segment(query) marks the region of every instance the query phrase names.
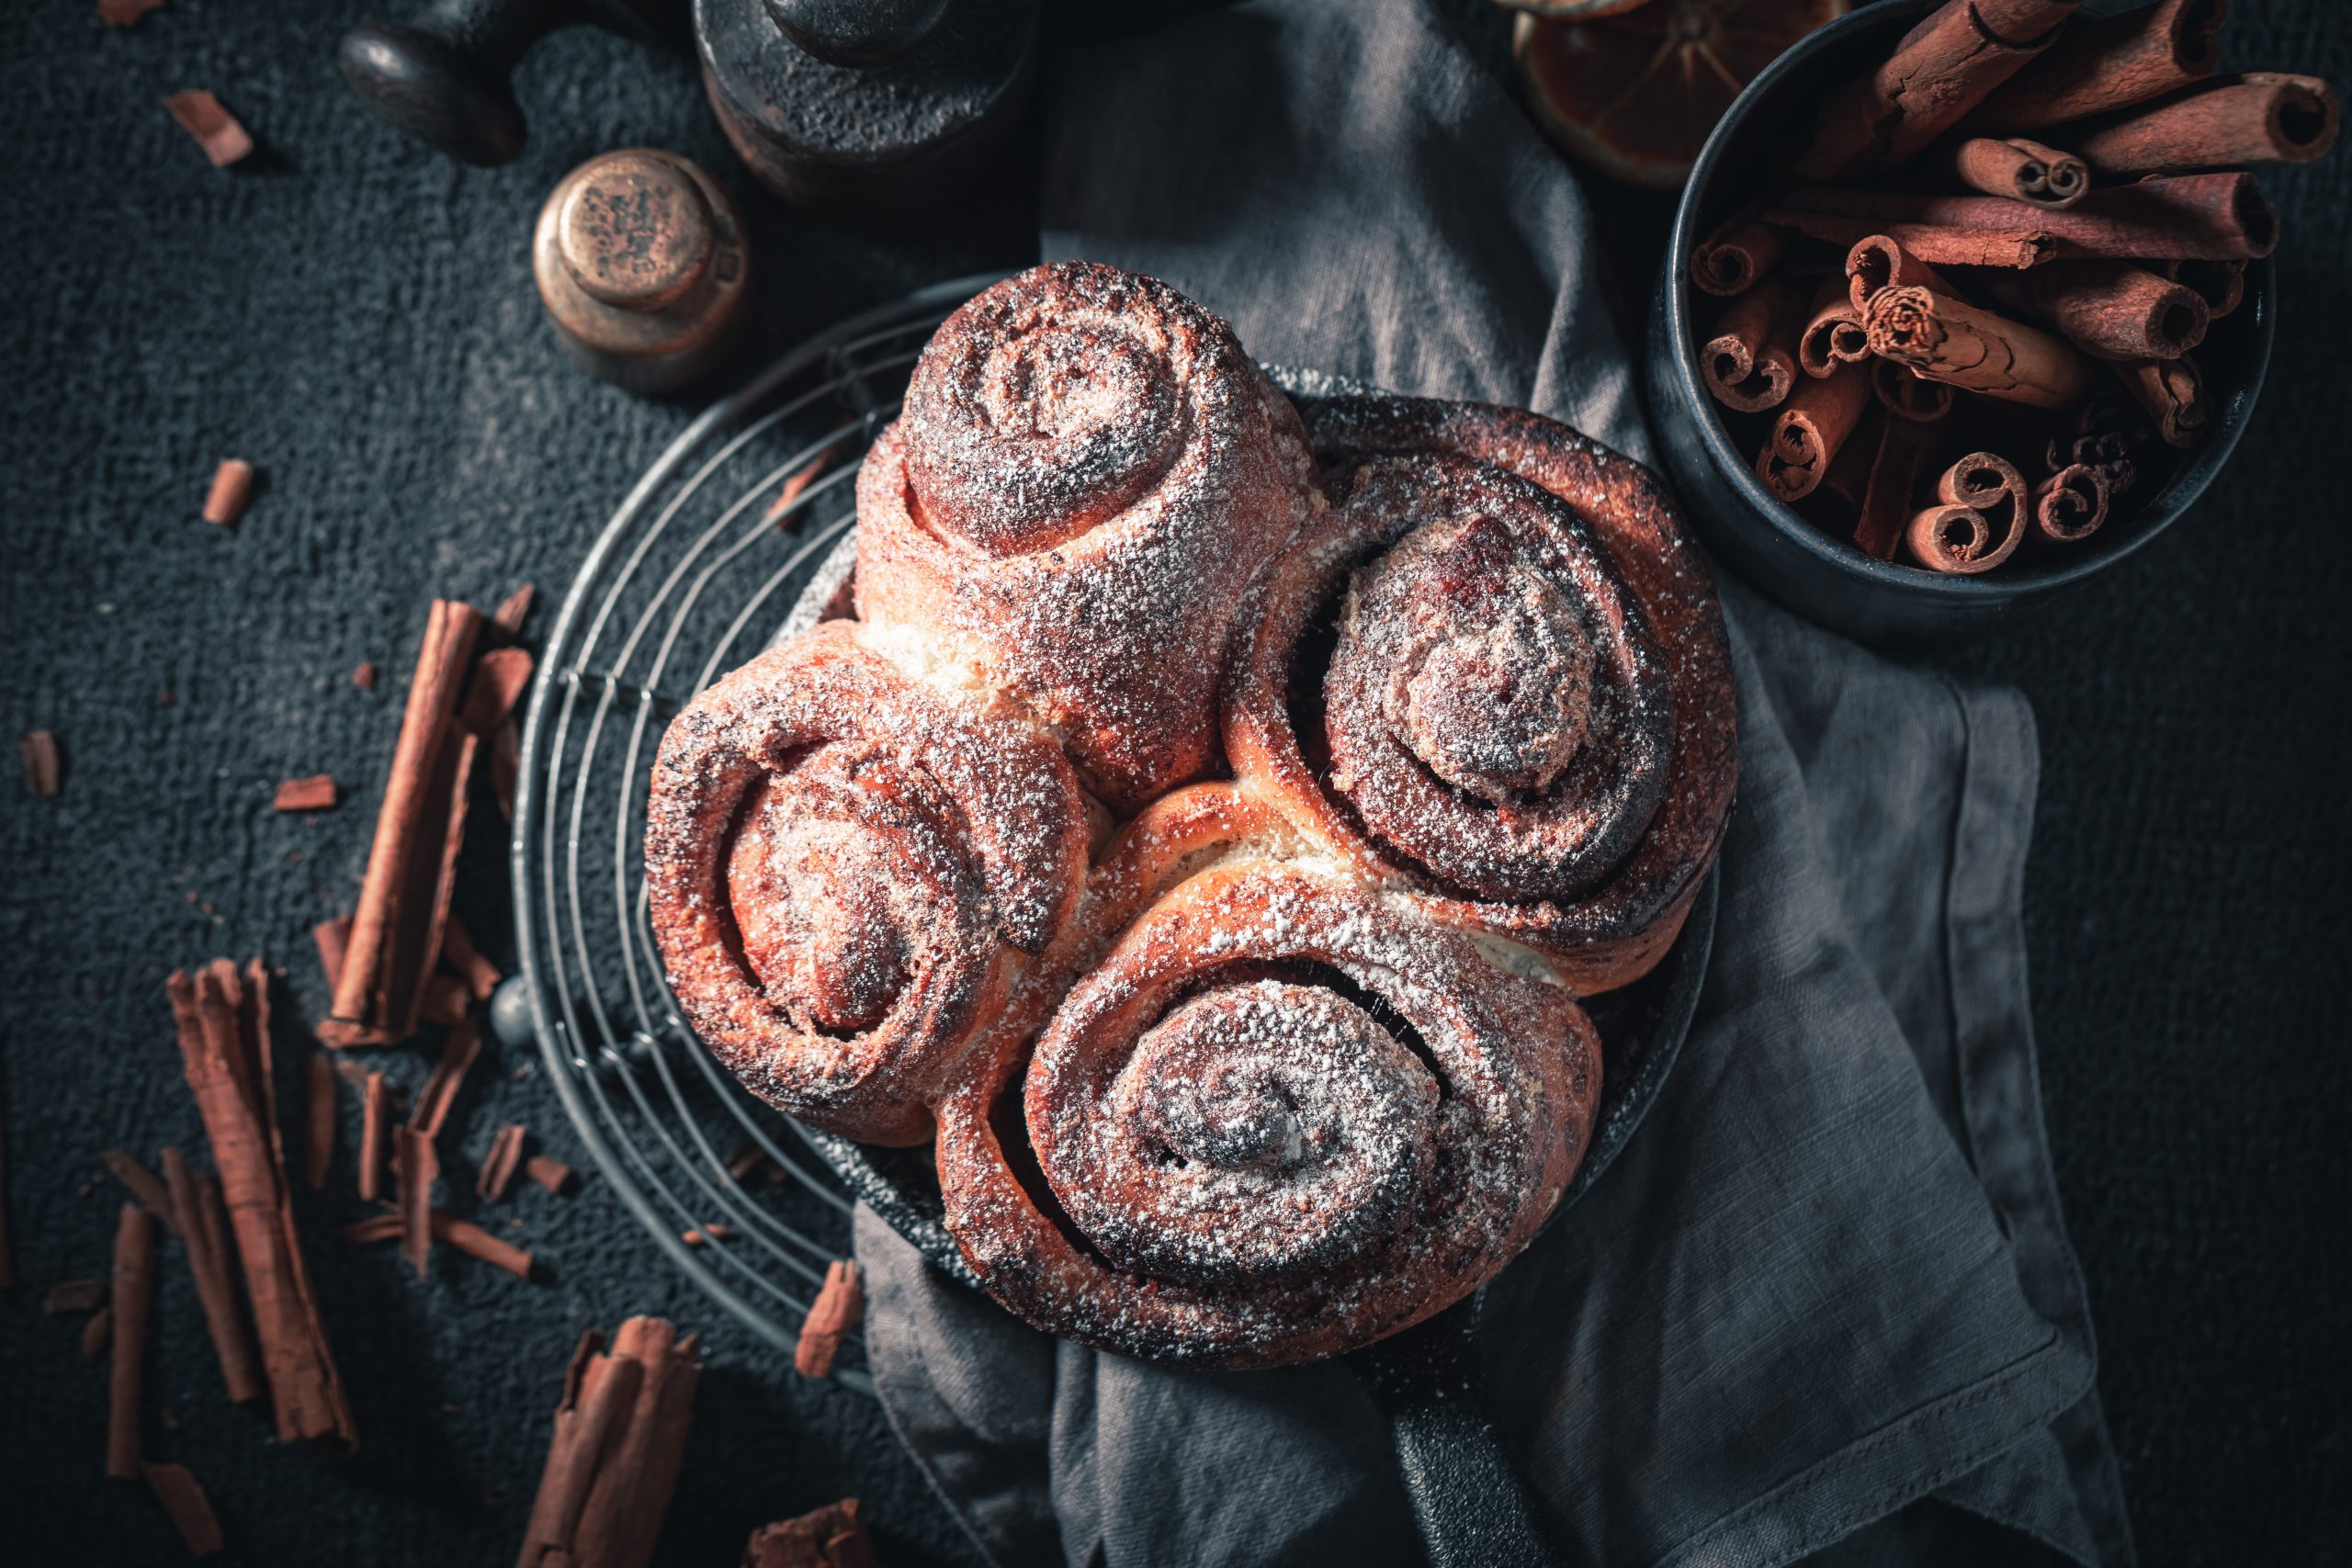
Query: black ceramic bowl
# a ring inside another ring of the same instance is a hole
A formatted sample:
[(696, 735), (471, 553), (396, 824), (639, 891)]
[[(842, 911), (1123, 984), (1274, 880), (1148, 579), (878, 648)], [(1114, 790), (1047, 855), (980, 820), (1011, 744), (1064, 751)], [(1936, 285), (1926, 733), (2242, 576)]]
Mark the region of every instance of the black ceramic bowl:
[(1769, 184), (1777, 160), (1810, 128), (1820, 96), (1880, 62), (1936, 0), (1885, 0), (1869, 5), (1806, 37), (1762, 72), (1736, 100), (1707, 141), (1680, 197), (1649, 327), (1647, 397), (1665, 466), (1710, 549), (1737, 574), (1799, 614), (1868, 642), (1907, 645), (1977, 632), (2090, 578), (2146, 545), (2187, 510), (2228, 459), (2251, 413), (2267, 367), (2275, 329), (2275, 275), (2267, 258), (2248, 266), (2244, 303), (2213, 326), (2196, 354), (2214, 411), (2206, 440), (2143, 479), (2117, 516), (2084, 545), (1981, 576), (1949, 576), (1876, 559), (1827, 535), (1766, 492), (1751, 471), (1755, 452), (1736, 446), (1698, 377), (1694, 291), (1687, 279), (1690, 250)]

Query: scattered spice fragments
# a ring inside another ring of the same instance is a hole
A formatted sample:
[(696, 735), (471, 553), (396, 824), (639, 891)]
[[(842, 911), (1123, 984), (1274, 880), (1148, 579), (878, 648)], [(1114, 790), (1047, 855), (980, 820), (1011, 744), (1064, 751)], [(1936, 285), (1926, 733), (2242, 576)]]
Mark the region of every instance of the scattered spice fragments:
[(273, 799), (274, 809), (280, 812), (300, 812), (330, 809), (339, 802), (338, 785), (331, 774), (322, 773), (301, 778), (285, 780), (277, 784)]
[(242, 459), (224, 459), (216, 470), (203, 507), (202, 517), (205, 522), (220, 526), (232, 525), (242, 516), (249, 504), (254, 476), (254, 465)]
[(860, 1517), (860, 1501), (853, 1497), (830, 1504), (799, 1517), (762, 1527), (750, 1538), (742, 1559), (743, 1568), (877, 1568), (873, 1546)]
[(526, 1133), (521, 1124), (507, 1124), (500, 1129), (478, 1171), (477, 1194), (488, 1201), (499, 1201), (504, 1197), (520, 1165)]
[(215, 168), (232, 165), (248, 156), (255, 148), (251, 136), (209, 91), (194, 90), (178, 93), (164, 101), (173, 118), (198, 141)]
[(62, 1315), (90, 1312), (103, 1305), (107, 1299), (105, 1283), (93, 1278), (62, 1281), (51, 1287), (43, 1298), (42, 1311), (49, 1315)]
[(861, 1267), (854, 1261), (835, 1260), (829, 1263), (824, 1282), (802, 1326), (795, 1352), (796, 1370), (803, 1376), (814, 1378), (829, 1377), (844, 1337), (861, 1322), (864, 1304)]
[(37, 730), (20, 737), (20, 748), (28, 790), (37, 797), (53, 797), (59, 793), (61, 779), (60, 753), (54, 734), (47, 730)]
[(372, 661), (363, 660), (355, 666), (350, 678), (354, 684), (363, 690), (373, 691), (377, 685), (378, 676), (377, 667)]
[(96, 11), (102, 22), (112, 28), (124, 28), (134, 27), (149, 13), (162, 7), (166, 0), (97, 0)]
[(199, 1558), (221, 1552), (225, 1541), (206, 1494), (185, 1465), (148, 1463), (142, 1467), (149, 1486), (172, 1520), (190, 1555)]
[(551, 1194), (561, 1195), (571, 1183), (574, 1176), (572, 1168), (548, 1156), (532, 1156), (526, 1164), (526, 1173)]

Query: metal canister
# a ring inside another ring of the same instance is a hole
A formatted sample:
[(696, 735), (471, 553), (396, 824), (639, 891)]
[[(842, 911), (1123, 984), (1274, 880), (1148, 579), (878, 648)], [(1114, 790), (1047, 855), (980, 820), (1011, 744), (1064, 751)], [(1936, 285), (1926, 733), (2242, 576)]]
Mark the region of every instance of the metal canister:
[(539, 293), (567, 350), (589, 372), (638, 392), (657, 392), (682, 387), (712, 369), (732, 348), (749, 303), (750, 269), (741, 216), (727, 192), (697, 164), (663, 150), (639, 148), (606, 152), (578, 167), (556, 187), (539, 215), (533, 247), (534, 271)]

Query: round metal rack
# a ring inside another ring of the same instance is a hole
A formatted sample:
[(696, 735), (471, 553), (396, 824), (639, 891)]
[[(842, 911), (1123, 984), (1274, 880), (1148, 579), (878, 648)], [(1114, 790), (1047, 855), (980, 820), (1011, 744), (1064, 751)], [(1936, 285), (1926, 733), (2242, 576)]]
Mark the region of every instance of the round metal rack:
[[(694, 1039), (670, 994), (647, 919), (640, 844), (652, 759), (667, 720), (696, 692), (764, 647), (854, 523), (855, 475), (869, 443), (895, 417), (917, 356), (940, 321), (997, 275), (946, 281), (853, 319), (794, 349), (741, 391), (703, 413), (653, 464), (599, 535), (564, 598), (544, 651), (525, 724), (511, 862), (522, 981), (541, 1054), (569, 1115), (605, 1179), (676, 1265), (768, 1342), (789, 1352), (830, 1259), (846, 1255), (850, 1200), (805, 1131), (740, 1088)], [(853, 1337), (834, 1377), (870, 1394), (861, 1344)]]

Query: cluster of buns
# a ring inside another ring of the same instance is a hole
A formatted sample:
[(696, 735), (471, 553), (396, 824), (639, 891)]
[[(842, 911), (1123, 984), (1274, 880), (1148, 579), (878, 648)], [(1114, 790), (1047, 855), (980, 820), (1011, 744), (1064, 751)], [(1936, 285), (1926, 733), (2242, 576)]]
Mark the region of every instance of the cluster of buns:
[(681, 1010), (711, 1050), (753, 1092), (808, 1123), (876, 1144), (934, 1143), (949, 1230), (990, 1292), (1036, 1326), (1130, 1355), (1257, 1367), (1330, 1355), (1417, 1323), (1484, 1283), (1534, 1236), (1583, 1156), (1601, 1085), (1600, 1043), (1577, 998), (1637, 978), (1670, 947), (1719, 845), (1735, 779), (1735, 717), (1725, 641), (1710, 580), (1647, 471), (1550, 420), (1498, 408), (1388, 397), (1286, 400), (1216, 318), (1155, 280), (1086, 263), (1039, 267), (986, 290), (942, 325), (859, 477), (854, 619), (830, 620), (718, 681), (672, 723), (655, 766), (645, 852), (652, 919)]

